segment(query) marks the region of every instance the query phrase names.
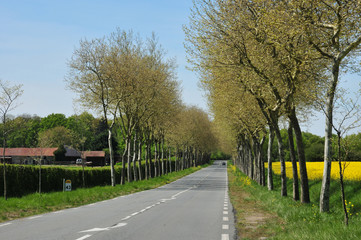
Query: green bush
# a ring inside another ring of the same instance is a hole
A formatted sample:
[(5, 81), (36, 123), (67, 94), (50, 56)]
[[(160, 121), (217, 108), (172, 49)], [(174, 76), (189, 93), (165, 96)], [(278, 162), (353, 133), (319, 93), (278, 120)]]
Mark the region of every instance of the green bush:
[[(7, 184), (7, 195), (10, 197), (19, 197), (31, 193), (38, 192), (39, 186), (39, 166), (11, 165), (7, 165), (6, 168), (7, 176), (6, 174)], [(41, 191), (45, 192), (62, 191), (63, 187), (63, 179), (68, 179), (72, 181), (72, 188), (75, 189), (83, 186), (82, 168), (61, 167), (46, 167), (42, 166), (42, 186)], [(85, 179), (86, 187), (110, 185), (110, 167), (103, 167), (101, 168), (86, 168), (84, 172), (85, 174)], [(0, 167), (0, 191), (2, 194), (4, 185), (3, 180), (3, 164)], [(120, 177), (120, 168), (116, 168), (116, 176), (118, 180)]]

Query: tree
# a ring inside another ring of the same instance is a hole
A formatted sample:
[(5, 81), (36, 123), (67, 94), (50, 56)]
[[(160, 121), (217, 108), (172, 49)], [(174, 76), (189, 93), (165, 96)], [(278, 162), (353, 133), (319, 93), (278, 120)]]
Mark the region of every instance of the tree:
[(110, 157), (111, 175), (111, 185), (115, 187), (115, 178), (112, 136), (113, 128), (116, 120), (115, 118), (118, 105), (118, 101), (111, 92), (111, 84), (115, 77), (109, 69), (107, 62), (109, 58), (109, 47), (106, 38), (98, 38), (90, 41), (86, 40), (80, 40), (80, 47), (74, 51), (72, 58), (68, 63), (69, 68), (69, 72), (66, 80), (70, 89), (77, 93), (79, 97), (78, 101), (85, 107), (89, 109), (92, 109), (102, 114), (107, 125), (109, 153)]
[(3, 128), (3, 154), (2, 158), (3, 162), (3, 167), (4, 189), (4, 197), (6, 201), (7, 199), (7, 193), (6, 170), (6, 162), (5, 157), (6, 155), (5, 150), (6, 152), (6, 147), (7, 135), (10, 129), (7, 127), (7, 123), (8, 113), (13, 110), (17, 107), (17, 102), (18, 98), (22, 95), (23, 92), (21, 84), (17, 85), (13, 85), (10, 83), (5, 81), (5, 82), (0, 80), (0, 111), (2, 120)]
[(314, 1), (296, 1), (298, 12), (300, 16), (300, 25), (304, 27), (311, 47), (316, 50), (323, 59), (327, 60), (325, 68), (327, 68), (331, 77), (327, 83), (327, 87), (325, 103), (326, 126), (325, 131), (324, 160), (324, 168), (320, 198), (320, 212), (329, 212), (330, 185), (330, 178), (332, 154), (331, 150), (332, 128), (333, 122), (334, 100), (338, 85), (341, 66), (346, 66), (352, 64), (352, 58), (360, 53), (355, 50), (360, 49), (361, 39), (361, 23), (359, 20), (361, 17), (361, 6), (359, 1), (333, 0)]
[(78, 143), (79, 137), (75, 135), (72, 131), (62, 126), (58, 126), (51, 129), (46, 130), (39, 133), (39, 143), (40, 143), (45, 147), (58, 147), (66, 145), (71, 146)]

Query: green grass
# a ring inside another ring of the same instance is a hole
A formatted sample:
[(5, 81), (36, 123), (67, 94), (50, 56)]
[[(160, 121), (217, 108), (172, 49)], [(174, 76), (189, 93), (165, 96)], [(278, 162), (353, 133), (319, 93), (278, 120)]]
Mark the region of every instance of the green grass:
[(6, 202), (3, 197), (0, 200), (0, 222), (2, 222), (10, 220), (53, 211), (79, 206), (117, 197), (120, 196), (155, 188), (169, 183), (194, 172), (206, 166), (208, 165), (190, 168), (179, 172), (174, 172), (170, 174), (147, 180), (129, 183), (122, 185), (116, 185), (115, 187), (107, 186), (88, 188), (82, 188), (69, 192), (58, 192), (38, 194), (32, 194), (19, 198), (9, 198)]
[[(259, 231), (264, 231), (264, 229), (271, 229), (268, 237), (272, 236), (272, 239), (353, 239), (361, 239), (361, 194), (360, 190), (361, 186), (360, 182), (346, 182), (346, 198), (349, 204), (349, 210), (352, 214), (350, 217), (349, 225), (345, 226), (343, 222), (344, 218), (341, 201), (339, 181), (332, 181), (331, 186), (330, 213), (319, 213), (319, 199), (321, 184), (321, 180), (313, 181), (309, 181), (311, 202), (310, 204), (302, 204), (292, 200), (292, 181), (288, 179), (288, 189), (289, 197), (280, 197), (280, 177), (276, 174), (274, 177), (275, 191), (268, 191), (266, 187), (262, 187), (252, 181), (251, 185), (242, 184), (240, 191), (246, 192), (250, 201), (254, 203), (254, 206), (268, 214), (272, 215), (278, 219), (275, 224), (275, 221), (267, 222), (260, 227)], [(240, 182), (243, 174), (238, 171), (232, 175), (235, 175), (235, 182)], [(234, 172), (229, 168), (230, 175)], [(237, 210), (242, 212), (242, 206)], [(230, 188), (233, 183), (230, 180)], [(232, 201), (238, 201), (236, 198)]]

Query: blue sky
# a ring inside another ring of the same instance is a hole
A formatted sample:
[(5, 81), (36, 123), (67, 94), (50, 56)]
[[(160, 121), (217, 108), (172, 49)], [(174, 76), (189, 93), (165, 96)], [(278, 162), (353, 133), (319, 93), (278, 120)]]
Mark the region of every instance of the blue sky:
[(90, 39), (107, 35), (119, 28), (126, 31), (132, 30), (144, 39), (151, 36), (152, 32), (156, 33), (160, 43), (167, 52), (167, 57), (176, 57), (178, 78), (181, 83), (183, 100), (186, 104), (199, 106), (203, 109), (207, 109), (206, 101), (202, 92), (198, 87), (196, 74), (186, 69), (186, 54), (183, 46), (184, 36), (182, 25), (187, 23), (190, 10), (192, 6), (192, 0), (173, 1), (167, 0), (136, 0), (132, 1), (118, 0), (74, 0), (50, 1), (46, 0), (18, 1), (8, 1), (0, 0), (0, 62), (0, 79), (18, 84), (23, 84), (24, 93), (20, 100), (22, 104), (10, 113), (17, 115), (25, 113), (33, 115), (44, 116), (53, 113), (63, 113), (68, 116), (74, 114), (73, 100), (76, 96), (71, 91), (67, 90), (64, 78), (68, 70), (66, 63), (71, 57), (74, 49), (78, 47), (80, 40), (85, 38)]
[[(199, 88), (196, 74), (186, 69), (187, 64), (185, 50), (183, 46), (184, 36), (182, 25), (187, 24), (190, 11), (192, 0), (117, 0), (73, 0), (51, 1), (47, 0), (11, 1), (0, 0), (0, 79), (18, 84), (23, 84), (24, 93), (20, 100), (22, 104), (11, 113), (15, 115), (25, 114), (44, 116), (53, 113), (63, 113), (68, 116), (79, 112), (78, 108), (74, 107), (73, 101), (75, 94), (66, 89), (64, 78), (68, 70), (66, 63), (71, 57), (74, 49), (78, 47), (80, 40), (85, 38), (90, 39), (110, 34), (118, 27), (123, 30), (132, 30), (144, 39), (150, 36), (152, 32), (156, 33), (162, 46), (168, 53), (167, 57), (175, 57), (178, 65), (178, 79), (181, 83), (183, 101), (189, 105), (195, 105), (207, 111), (206, 99), (203, 97), (204, 93)], [(316, 114), (311, 120), (304, 124), (302, 129), (324, 137), (324, 115)], [(342, 81), (347, 83), (342, 85), (351, 91), (359, 89), (360, 76), (348, 74)]]

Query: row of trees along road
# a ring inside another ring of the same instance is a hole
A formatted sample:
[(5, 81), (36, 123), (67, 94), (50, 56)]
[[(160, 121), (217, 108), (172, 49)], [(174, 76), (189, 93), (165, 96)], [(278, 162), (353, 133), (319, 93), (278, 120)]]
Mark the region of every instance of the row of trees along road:
[[(111, 172), (111, 184), (115, 186), (114, 164), (112, 136), (114, 126), (119, 126), (125, 146), (122, 158), (123, 172), (127, 163), (127, 174), (121, 173), (121, 184), (125, 183), (125, 174), (129, 181), (150, 178), (152, 171), (156, 177), (173, 170), (168, 166), (164, 156), (167, 152), (169, 162), (172, 149), (176, 150), (176, 170), (202, 163), (209, 158), (210, 151), (215, 143), (209, 119), (204, 112), (194, 107), (186, 107), (181, 103), (178, 83), (176, 79), (174, 60), (165, 59), (165, 52), (158, 43), (154, 34), (145, 41), (134, 35), (131, 31), (127, 32), (118, 29), (106, 37), (89, 40), (81, 40), (80, 45), (74, 52), (72, 58), (68, 61), (69, 71), (66, 80), (70, 89), (77, 93), (79, 103), (84, 107), (97, 112), (103, 116), (107, 125)], [(141, 156), (145, 155), (145, 176), (136, 171), (136, 163), (141, 170)], [(154, 164), (152, 162), (151, 146), (155, 146), (154, 155)], [(143, 145), (146, 146), (143, 154)], [(154, 171), (149, 167), (154, 166)]]
[(277, 140), (282, 182), (281, 195), (287, 196), (284, 150), (279, 125), (280, 118), (289, 119), (289, 139), (296, 138), (297, 154), (290, 148), (290, 153), (294, 172), (293, 198), (298, 201), (298, 179), (296, 159), (299, 163), (301, 194), (301, 202), (306, 203), (310, 201), (304, 149), (299, 121), (299, 116), (307, 115), (317, 102), (322, 102), (326, 112), (326, 123), (324, 161), (325, 165), (320, 200), (320, 212), (329, 211), (331, 146), (334, 98), (337, 88), (341, 67), (355, 67), (353, 60), (359, 52), (361, 40), (361, 6), (359, 1), (326, 0), (320, 1), (303, 0), (283, 1), (262, 0), (258, 1), (238, 0), (196, 0), (192, 12), (189, 25), (184, 28), (186, 35), (186, 45), (190, 60), (195, 68), (202, 75), (202, 84), (207, 91), (215, 122), (228, 132), (223, 135), (231, 135), (238, 152), (237, 165), (252, 178), (265, 185), (265, 176), (261, 156), (261, 151), (266, 134), (269, 134), (268, 175), (268, 189), (273, 190), (271, 151), (270, 147), (275, 136)]

